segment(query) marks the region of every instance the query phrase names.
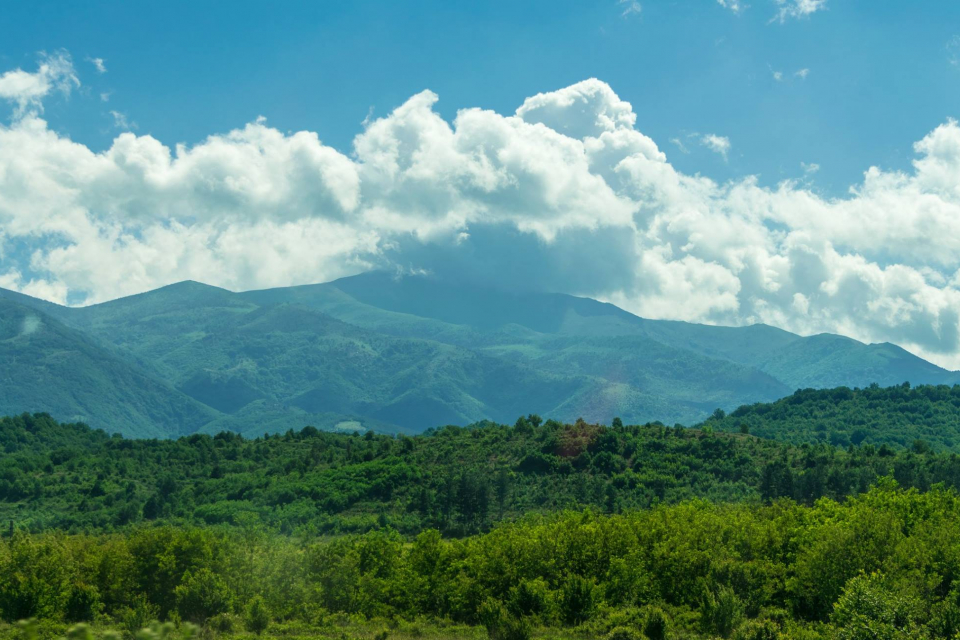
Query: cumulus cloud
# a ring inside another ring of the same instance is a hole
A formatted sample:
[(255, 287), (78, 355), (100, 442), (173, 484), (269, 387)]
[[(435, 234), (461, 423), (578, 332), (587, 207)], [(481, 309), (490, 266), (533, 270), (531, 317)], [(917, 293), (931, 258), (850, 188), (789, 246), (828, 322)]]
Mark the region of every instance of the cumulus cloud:
[(729, 138), (723, 136), (719, 136), (715, 134), (707, 134), (700, 137), (701, 144), (710, 150), (721, 155), (726, 162), (731, 145)]
[(678, 171), (656, 143), (637, 129), (634, 108), (598, 79), (528, 98), (512, 115), (465, 107), (449, 122), (436, 113), (437, 94), (423, 91), (382, 117), (368, 120), (348, 155), (323, 144), (313, 132), (283, 133), (262, 119), (191, 146), (169, 146), (151, 136), (122, 131), (107, 149), (97, 152), (49, 128), (36, 108), (0, 127), (0, 285), (56, 301), (96, 302), (190, 278), (237, 290), (324, 281), (378, 267), (423, 269), (445, 276), (516, 288), (560, 291), (606, 299), (642, 316), (724, 324), (767, 323), (805, 334), (829, 331), (872, 342), (892, 341), (950, 367), (960, 363), (960, 125), (948, 120), (916, 143), (914, 164), (908, 172), (869, 168), (846, 197), (826, 199), (797, 180), (763, 188), (753, 176), (722, 183)]
[(14, 118), (18, 119), (32, 113), (42, 113), (42, 100), (53, 92), (59, 92), (67, 96), (72, 89), (80, 84), (75, 72), (69, 55), (63, 52), (52, 55), (41, 54), (37, 71), (31, 73), (18, 68), (4, 73), (0, 76), (0, 98), (14, 105)]
[(771, 21), (783, 24), (791, 19), (802, 18), (807, 17), (816, 12), (825, 9), (827, 0), (774, 0), (777, 7), (777, 11)]

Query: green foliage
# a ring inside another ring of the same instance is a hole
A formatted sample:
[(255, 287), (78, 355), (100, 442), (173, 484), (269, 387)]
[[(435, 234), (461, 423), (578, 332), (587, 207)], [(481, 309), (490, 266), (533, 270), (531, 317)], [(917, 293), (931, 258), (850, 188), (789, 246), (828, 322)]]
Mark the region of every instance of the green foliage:
[(850, 580), (833, 608), (832, 621), (839, 627), (838, 640), (904, 640), (917, 637), (917, 626), (918, 603), (884, 585), (882, 575), (874, 573), (870, 575), (860, 575)]
[[(903, 487), (960, 486), (960, 460), (951, 454), (887, 449), (866, 445), (842, 449), (825, 444), (796, 446), (743, 435), (670, 428), (657, 424), (612, 428), (586, 423), (567, 424), (524, 420), (525, 429), (487, 423), (469, 428), (447, 427), (413, 437), (363, 436), (322, 432), (312, 429), (250, 440), (232, 434), (196, 435), (174, 440), (127, 440), (79, 425), (61, 424), (42, 414), (0, 418), (0, 521), (31, 530), (118, 531), (146, 522), (236, 526), (310, 535), (334, 535), (391, 527), (408, 536), (432, 527), (451, 537), (486, 531), (497, 521), (569, 508), (611, 513), (698, 498), (734, 502), (790, 498), (809, 505), (823, 497), (839, 499), (860, 493), (883, 477), (892, 475)], [(622, 566), (618, 578), (627, 582), (644, 579)], [(59, 596), (68, 597), (73, 583), (68, 580)], [(176, 606), (171, 601), (162, 605), (162, 615)], [(144, 536), (143, 544), (165, 544)], [(158, 564), (157, 580), (168, 580)], [(113, 596), (100, 592), (103, 602)]]
[(716, 591), (707, 590), (701, 608), (703, 625), (705, 631), (716, 634), (723, 638), (728, 638), (738, 626), (743, 616), (743, 604), (730, 587), (721, 585)]
[(666, 614), (658, 607), (650, 607), (647, 612), (643, 622), (643, 634), (650, 640), (667, 640), (669, 624)]
[(722, 418), (709, 420), (712, 427), (730, 432), (748, 432), (756, 436), (796, 443), (823, 443), (841, 446), (890, 445), (923, 456), (932, 450), (956, 450), (960, 445), (960, 386), (913, 386), (906, 384), (887, 388), (871, 385), (865, 388), (804, 389), (775, 402), (743, 406)]
[(194, 572), (188, 569), (183, 575), (181, 582), (174, 590), (178, 612), (183, 619), (195, 622), (201, 622), (215, 615), (227, 612), (232, 608), (233, 594), (223, 579), (208, 568), (204, 567)]
[(245, 611), (245, 624), (247, 629), (255, 634), (260, 635), (267, 629), (270, 623), (270, 613), (266, 603), (262, 596), (256, 595), (248, 604)]
[(527, 619), (511, 615), (500, 601), (488, 599), (479, 607), (478, 616), (481, 622), (486, 629), (490, 640), (529, 640), (532, 631), (531, 625)]
[(435, 531), (421, 533), (412, 541), (388, 530), (323, 539), (292, 537), (239, 528), (192, 528), (148, 524), (120, 534), (18, 533), (0, 543), (0, 597), (7, 622), (30, 610), (54, 636), (65, 632), (77, 602), (99, 603), (94, 625), (106, 621), (143, 640), (187, 638), (198, 631), (186, 619), (204, 625), (205, 633), (239, 634), (238, 613), (247, 632), (294, 637), (340, 637), (336, 634), (305, 631), (355, 620), (369, 623), (362, 637), (377, 635), (387, 624), (405, 638), (417, 624), (483, 625), (492, 639), (526, 640), (542, 626), (562, 634), (610, 638), (727, 637), (742, 640), (837, 638), (844, 640), (953, 638), (958, 630), (960, 578), (960, 494), (938, 486), (923, 493), (887, 482), (841, 503), (826, 498), (808, 506), (783, 499), (771, 504), (715, 504), (700, 500), (611, 515), (574, 511), (527, 517), (470, 537), (446, 540)]

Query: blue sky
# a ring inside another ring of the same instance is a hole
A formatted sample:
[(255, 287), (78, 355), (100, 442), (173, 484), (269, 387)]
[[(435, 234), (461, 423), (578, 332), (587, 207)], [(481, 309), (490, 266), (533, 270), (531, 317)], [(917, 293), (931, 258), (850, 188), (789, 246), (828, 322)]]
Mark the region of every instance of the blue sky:
[[(69, 50), (84, 81), (85, 93), (46, 108), (51, 125), (96, 149), (108, 146), (116, 131), (111, 110), (121, 113), (142, 132), (168, 143), (194, 143), (263, 116), (279, 130), (313, 130), (327, 143), (347, 153), (367, 114), (384, 115), (423, 88), (439, 93), (438, 113), (451, 119), (460, 107), (479, 106), (510, 114), (528, 96), (595, 76), (605, 81), (637, 111), (637, 127), (663, 147), (680, 170), (723, 178), (756, 173), (766, 184), (802, 175), (801, 162), (820, 165), (815, 185), (828, 194), (844, 192), (870, 165), (904, 169), (913, 156), (911, 144), (947, 118), (960, 116), (960, 68), (950, 64), (949, 44), (960, 29), (960, 3), (946, 1), (917, 4), (891, 0), (833, 0), (810, 16), (770, 23), (779, 9), (773, 0), (755, 0), (736, 14), (711, 0), (641, 2), (641, 12), (624, 14), (627, 6), (618, 2), (551, 1), (547, 2), (349, 2), (286, 2), (279, 9), (260, 2), (6, 2), (0, 27), (0, 66), (31, 67), (38, 51)], [(688, 155), (669, 143), (694, 132), (711, 132), (731, 139), (728, 162), (698, 145), (685, 144)], [(107, 73), (99, 76), (85, 58), (104, 58)], [(805, 80), (794, 74), (808, 68)]]
[(283, 2), (4, 2), (0, 16), (0, 286), (66, 304), (94, 303), (188, 279), (240, 290), (326, 281), (375, 268), (421, 272), (516, 289), (560, 291), (610, 301), (641, 316), (731, 325), (761, 322), (806, 335), (830, 331), (870, 342), (891, 341), (947, 367), (960, 368), (960, 123), (960, 3), (877, 0), (611, 0), (600, 2)]

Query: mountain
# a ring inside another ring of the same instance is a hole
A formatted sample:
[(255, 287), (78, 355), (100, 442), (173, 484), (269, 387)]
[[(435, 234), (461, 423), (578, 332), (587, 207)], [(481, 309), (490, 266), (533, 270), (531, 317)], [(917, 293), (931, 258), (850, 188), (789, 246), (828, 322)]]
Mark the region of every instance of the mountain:
[(124, 357), (84, 334), (65, 326), (50, 316), (6, 298), (0, 298), (0, 410), (1, 414), (15, 414), (30, 410), (42, 409), (56, 416), (85, 422), (94, 427), (140, 437), (167, 437), (194, 432), (215, 417), (217, 412), (154, 378)]
[[(83, 308), (67, 308), (0, 290), (0, 300), (32, 312), (141, 376), (141, 381), (199, 409), (178, 414), (115, 413), (104, 419), (116, 431), (139, 435), (170, 435), (231, 429), (251, 436), (310, 425), (328, 429), (418, 432), (442, 424), (465, 424), (484, 419), (504, 422), (531, 411), (557, 419), (608, 422), (616, 415), (631, 422), (695, 423), (719, 409), (775, 400), (803, 387), (864, 386), (873, 383), (953, 384), (959, 377), (890, 344), (870, 345), (832, 335), (803, 337), (768, 326), (720, 327), (643, 319), (607, 303), (563, 294), (511, 292), (447, 282), (430, 276), (398, 276), (376, 271), (327, 283), (238, 293), (194, 282), (184, 282), (145, 293)], [(46, 411), (63, 420), (89, 415), (71, 403), (70, 384), (51, 382), (32, 392), (11, 381), (9, 412)], [(141, 406), (140, 391), (129, 386), (108, 396)]]

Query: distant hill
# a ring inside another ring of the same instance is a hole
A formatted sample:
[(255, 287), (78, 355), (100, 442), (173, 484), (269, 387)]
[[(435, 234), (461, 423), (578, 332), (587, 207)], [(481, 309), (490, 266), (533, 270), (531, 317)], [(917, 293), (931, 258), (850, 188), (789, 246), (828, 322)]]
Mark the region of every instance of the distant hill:
[(131, 361), (76, 330), (66, 327), (46, 314), (0, 297), (0, 413), (10, 414), (32, 409), (42, 409), (65, 419), (86, 422), (92, 426), (137, 437), (167, 437), (192, 433), (214, 418), (217, 412), (148, 374)]
[[(890, 344), (868, 345), (834, 335), (803, 337), (768, 326), (721, 327), (642, 319), (610, 304), (563, 294), (517, 293), (451, 283), (429, 276), (396, 277), (379, 271), (322, 284), (237, 293), (194, 282), (179, 283), (150, 292), (84, 308), (67, 308), (0, 290), (0, 298), (32, 311), (133, 370), (155, 387), (200, 407), (156, 421), (141, 410), (135, 421), (115, 411), (98, 423), (129, 435), (169, 435), (226, 429), (253, 435), (311, 424), (320, 428), (418, 432), (442, 424), (465, 424), (484, 419), (504, 421), (529, 410), (555, 419), (609, 422), (616, 415), (629, 422), (696, 423), (720, 408), (730, 411), (741, 405), (775, 400), (803, 387), (864, 386), (873, 383), (953, 384), (959, 377)], [(6, 412), (47, 411), (62, 420), (88, 416), (92, 404), (71, 403), (72, 388), (51, 374), (44, 386), (51, 398), (12, 383)], [(137, 398), (138, 391), (127, 385), (123, 392), (97, 393), (97, 397), (126, 398), (126, 404), (153, 406), (158, 403)]]
[(841, 446), (869, 444), (922, 449), (928, 447), (938, 450), (956, 450), (960, 445), (960, 386), (912, 386), (906, 384), (885, 388), (875, 385), (860, 389), (840, 388), (819, 390), (811, 389), (801, 390), (775, 402), (743, 406), (721, 419), (709, 419), (706, 424), (723, 431), (738, 432), (745, 430), (753, 435), (797, 444), (810, 443), (826, 443)]

